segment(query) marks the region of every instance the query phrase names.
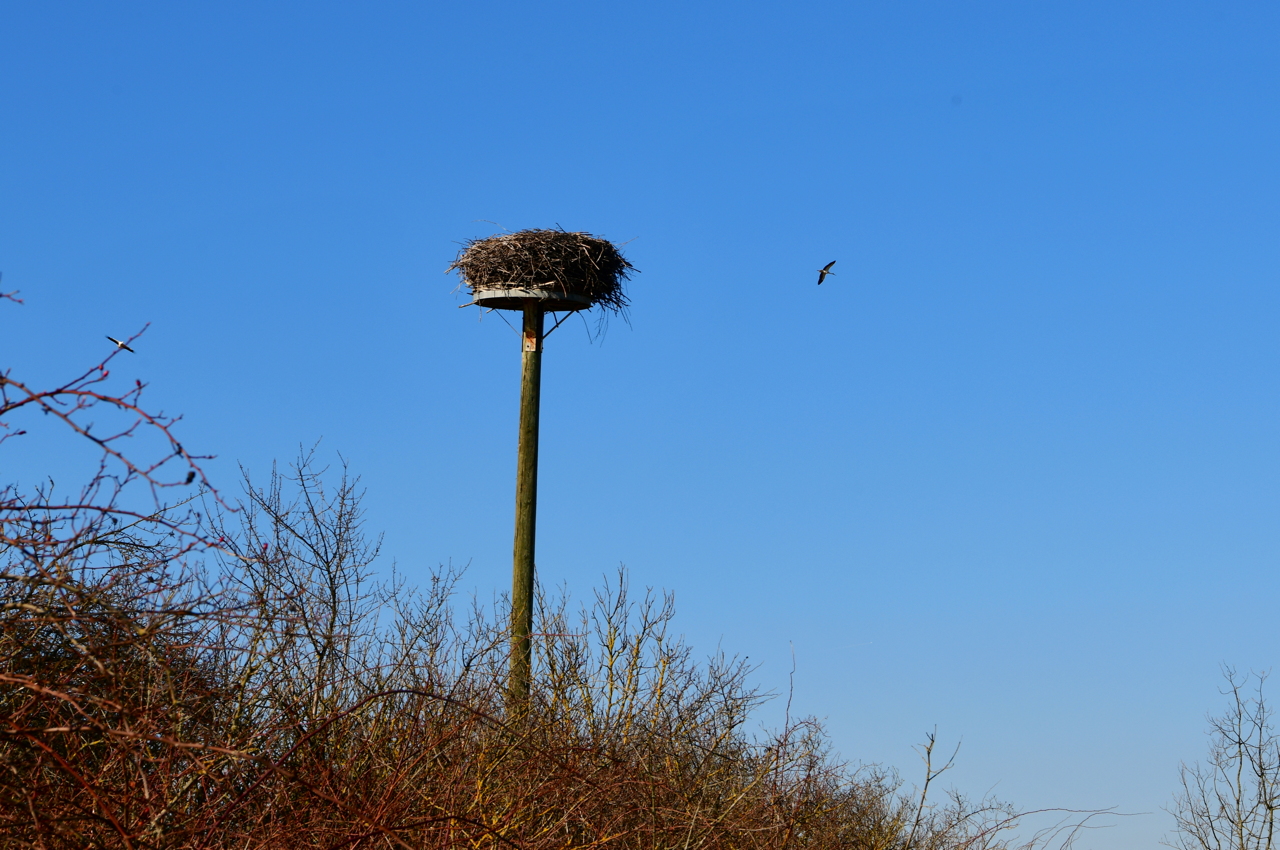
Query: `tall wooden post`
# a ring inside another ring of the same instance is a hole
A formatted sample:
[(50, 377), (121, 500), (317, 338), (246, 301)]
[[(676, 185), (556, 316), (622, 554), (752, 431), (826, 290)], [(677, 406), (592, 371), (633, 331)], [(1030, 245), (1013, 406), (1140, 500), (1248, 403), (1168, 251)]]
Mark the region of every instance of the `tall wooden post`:
[(517, 711), (526, 704), (529, 696), (532, 664), (531, 638), (533, 615), (540, 383), (544, 314), (540, 304), (528, 300), (523, 310), (521, 400), (520, 405), (511, 619), (511, 647), (508, 684), (508, 708)]

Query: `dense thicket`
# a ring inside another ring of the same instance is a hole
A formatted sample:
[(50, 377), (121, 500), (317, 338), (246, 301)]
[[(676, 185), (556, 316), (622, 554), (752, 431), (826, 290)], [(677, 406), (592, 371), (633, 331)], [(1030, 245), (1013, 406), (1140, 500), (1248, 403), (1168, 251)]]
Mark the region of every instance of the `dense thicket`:
[[(379, 545), (364, 534), (357, 485), (345, 475), (317, 472), (308, 456), (259, 487), (249, 482), (234, 511), (206, 484), (199, 497), (169, 498), (205, 475), (171, 433), (172, 422), (141, 409), (142, 383), (122, 395), (108, 392), (110, 359), (51, 391), (36, 391), (0, 375), (0, 446), (23, 435), (14, 417), (36, 410), (103, 454), (87, 485), (65, 498), (50, 483), (25, 492), (16, 483), (0, 486), (0, 832), (4, 847), (78, 848), (859, 848), (890, 850), (1003, 847), (1015, 813), (988, 800), (974, 805), (955, 795), (935, 806), (928, 791), (939, 770), (929, 765), (921, 788), (906, 794), (888, 770), (849, 767), (832, 756), (818, 723), (794, 721), (772, 734), (754, 733), (748, 721), (764, 697), (748, 683), (748, 668), (731, 657), (697, 658), (672, 630), (672, 599), (652, 592), (632, 596), (623, 573), (578, 608), (561, 596), (539, 599), (533, 697), (516, 712), (504, 705), (507, 641), (505, 603), (455, 607), (458, 573), (444, 568), (421, 590), (372, 572)], [(120, 446), (158, 447), (158, 460), (139, 464)]]

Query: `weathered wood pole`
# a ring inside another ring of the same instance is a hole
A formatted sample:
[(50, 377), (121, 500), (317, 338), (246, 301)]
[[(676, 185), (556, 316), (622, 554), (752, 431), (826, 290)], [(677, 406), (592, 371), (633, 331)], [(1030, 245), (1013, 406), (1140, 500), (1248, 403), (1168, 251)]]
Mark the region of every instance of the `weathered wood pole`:
[(508, 683), (508, 708), (517, 711), (526, 704), (529, 696), (532, 664), (532, 633), (535, 572), (535, 545), (541, 361), (542, 352), (544, 313), (538, 301), (526, 301), (523, 311), (521, 399), (520, 405), (511, 617), (511, 646)]

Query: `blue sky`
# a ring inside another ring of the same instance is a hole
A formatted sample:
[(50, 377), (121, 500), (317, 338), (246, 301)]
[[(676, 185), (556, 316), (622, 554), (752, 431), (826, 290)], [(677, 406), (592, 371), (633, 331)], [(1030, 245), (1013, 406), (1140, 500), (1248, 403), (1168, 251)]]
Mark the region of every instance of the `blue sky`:
[[(40, 383), (96, 363), (106, 341), (152, 324), (118, 378), (147, 380), (151, 402), (183, 417), (183, 443), (214, 455), (214, 482), (234, 492), (240, 463), (259, 475), (322, 437), (321, 452), (345, 455), (367, 486), (371, 528), (385, 530), (385, 554), (413, 579), (440, 563), (469, 564), (468, 585), (484, 597), (510, 586), (518, 339), (494, 315), (478, 320), (444, 270), (466, 238), (556, 224), (613, 238), (637, 267), (631, 317), (592, 342), (579, 321), (557, 330), (545, 354), (539, 577), (583, 597), (621, 562), (637, 584), (673, 589), (691, 642), (749, 655), (764, 686), (785, 689), (795, 646), (795, 711), (823, 716), (844, 756), (917, 771), (912, 745), (936, 725), (943, 742), (964, 741), (953, 783), (1023, 805), (1144, 811), (1082, 841), (1093, 848), (1153, 847), (1166, 832), (1179, 763), (1203, 756), (1205, 713), (1219, 709), (1219, 664), (1261, 669), (1274, 665), (1280, 456), (1275, 439), (1280, 198), (1280, 9), (1268, 3), (718, 3), (5, 4), (0, 16), (0, 271), (27, 304), (0, 310), (3, 365)], [(70, 459), (7, 445), (4, 473), (31, 478)], [(836, 275), (819, 289), (814, 270), (834, 258)]]

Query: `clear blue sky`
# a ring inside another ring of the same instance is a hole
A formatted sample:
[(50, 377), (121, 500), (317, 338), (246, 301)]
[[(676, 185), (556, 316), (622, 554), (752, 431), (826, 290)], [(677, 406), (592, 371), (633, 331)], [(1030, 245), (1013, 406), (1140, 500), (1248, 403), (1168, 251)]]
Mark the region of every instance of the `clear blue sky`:
[[(795, 644), (795, 712), (823, 716), (844, 755), (917, 772), (911, 746), (936, 725), (944, 742), (964, 741), (954, 784), (1021, 804), (1145, 812), (1081, 842), (1100, 850), (1153, 846), (1167, 832), (1179, 761), (1203, 756), (1205, 713), (1219, 709), (1219, 664), (1268, 669), (1275, 663), (1280, 454), (1276, 442), (1280, 245), (1280, 6), (1263, 3), (290, 3), (205, 3), (9, 3), (0, 8), (0, 270), (27, 305), (0, 309), (2, 363), (38, 381), (68, 375), (103, 355), (104, 335), (127, 336), (152, 323), (118, 376), (149, 381), (152, 403), (184, 416), (184, 444), (216, 455), (214, 482), (234, 491), (239, 462), (259, 474), (321, 437), (329, 458), (342, 451), (367, 485), (371, 527), (386, 530), (385, 554), (413, 579), (441, 562), (470, 563), (469, 587), (487, 596), (510, 585), (518, 340), (492, 315), (479, 324), (443, 271), (465, 238), (557, 224), (621, 241), (637, 267), (630, 327), (616, 320), (595, 344), (572, 322), (552, 336), (545, 359), (539, 577), (584, 596), (622, 561), (636, 582), (675, 590), (688, 639), (751, 656), (763, 685), (784, 690)], [(0, 463), (31, 477), (52, 460), (6, 448)], [(817, 288), (815, 269), (835, 258), (837, 276)]]

